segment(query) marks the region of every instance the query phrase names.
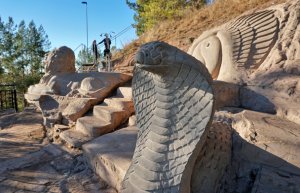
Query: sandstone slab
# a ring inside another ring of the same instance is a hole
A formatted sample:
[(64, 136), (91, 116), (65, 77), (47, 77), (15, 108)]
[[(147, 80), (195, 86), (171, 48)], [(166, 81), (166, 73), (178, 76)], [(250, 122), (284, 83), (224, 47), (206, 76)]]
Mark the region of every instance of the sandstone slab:
[(95, 139), (90, 142), (83, 145), (84, 154), (88, 159), (88, 161), (92, 169), (104, 180), (112, 187), (116, 188), (119, 192), (121, 183), (130, 164), (133, 154), (136, 142), (137, 136), (137, 127), (126, 127), (128, 128), (121, 129), (112, 133), (104, 135)]
[(42, 123), (42, 118), (41, 113), (31, 112), (24, 112), (20, 113), (17, 113), (1, 116), (0, 119), (0, 163), (9, 159), (19, 158), (29, 153), (35, 152), (40, 150), (44, 145), (43, 141), (45, 136), (45, 132)]
[[(6, 160), (2, 161), (0, 165), (0, 171), (1, 173), (7, 171), (7, 170), (11, 170), (23, 168), (34, 165), (42, 163), (49, 161), (62, 154), (63, 152), (60, 148), (55, 145), (51, 144), (48, 145), (42, 148), (38, 151), (24, 155), (23, 157), (20, 157), (12, 159), (11, 158)], [(42, 157), (43, 159), (40, 158)]]
[(71, 147), (79, 148), (80, 147), (85, 143), (91, 140), (92, 138), (86, 135), (81, 132), (74, 130), (68, 130), (61, 132), (59, 135), (60, 138), (64, 141)]
[(105, 105), (113, 107), (120, 110), (125, 110), (129, 112), (131, 115), (134, 111), (134, 107), (132, 99), (124, 98), (106, 98), (104, 101), (104, 103)]
[(117, 89), (117, 93), (116, 96), (124, 98), (132, 99), (132, 88), (130, 87), (120, 87)]
[(218, 109), (224, 107), (239, 107), (241, 104), (239, 94), (240, 96), (240, 86), (235, 84), (225, 82), (216, 80), (216, 81), (213, 82), (213, 86), (216, 99), (216, 108)]
[(231, 162), (222, 178), (221, 186), (218, 192), (238, 193), (251, 192), (288, 192), (293, 191), (297, 192), (300, 183), (298, 183), (300, 174), (299, 163), (299, 136), (300, 126), (290, 121), (275, 115), (240, 109), (225, 116), (230, 120), (222, 119), (233, 127), (232, 140), (232, 147)]
[(78, 119), (76, 123), (76, 131), (83, 133), (83, 134), (93, 138), (110, 132), (114, 129), (112, 123), (107, 121), (103, 118), (99, 118), (92, 116), (86, 116)]
[(265, 154), (259, 154), (262, 152), (254, 152), (250, 153), (251, 147), (253, 145), (275, 156), (277, 156), (288, 163), (292, 164), (300, 168), (300, 154), (297, 152), (300, 152), (300, 125), (294, 123), (282, 118), (273, 115), (251, 111), (246, 110), (234, 116), (233, 128), (238, 132), (241, 137), (249, 143), (249, 146), (245, 145), (244, 148), (250, 147), (249, 151), (241, 150), (240, 155), (245, 159), (255, 162), (260, 162), (261, 164), (270, 165), (274, 167), (281, 168), (280, 164), (275, 162), (274, 160), (268, 160), (273, 157), (266, 157)]
[(299, 182), (300, 180), (300, 176), (296, 174), (292, 174), (288, 172), (282, 171), (275, 169), (271, 169), (267, 167), (262, 167), (259, 171), (255, 180), (251, 193), (263, 193), (267, 192), (278, 193), (290, 192), (294, 192), (298, 193), (300, 190), (300, 186)]

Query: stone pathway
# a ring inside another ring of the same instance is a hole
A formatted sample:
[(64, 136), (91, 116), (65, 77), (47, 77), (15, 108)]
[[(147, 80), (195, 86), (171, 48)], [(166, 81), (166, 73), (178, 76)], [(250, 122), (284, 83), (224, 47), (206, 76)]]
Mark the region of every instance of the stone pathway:
[(114, 189), (108, 187), (106, 183), (100, 179), (94, 173), (88, 166), (86, 161), (80, 150), (71, 150), (57, 144), (51, 143), (45, 138), (46, 132), (41, 124), (42, 118), (41, 114), (34, 112), (34, 110), (0, 116), (0, 193), (31, 192), (49, 192), (53, 193), (60, 192), (66, 193), (67, 192), (74, 193), (72, 192), (89, 193), (95, 192), (106, 193), (117, 193)]

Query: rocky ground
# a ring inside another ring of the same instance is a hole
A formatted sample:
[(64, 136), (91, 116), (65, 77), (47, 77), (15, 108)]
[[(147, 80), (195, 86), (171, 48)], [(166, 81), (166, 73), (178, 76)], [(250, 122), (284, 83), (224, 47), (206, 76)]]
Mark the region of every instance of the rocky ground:
[(106, 183), (99, 179), (88, 166), (86, 161), (80, 150), (71, 150), (62, 145), (55, 142), (51, 143), (46, 136), (46, 131), (42, 125), (42, 118), (41, 114), (36, 112), (32, 109), (28, 109), (20, 113), (0, 114), (0, 193), (23, 192), (68, 192), (72, 193), (79, 192), (86, 192), (115, 193), (115, 190), (108, 187)]

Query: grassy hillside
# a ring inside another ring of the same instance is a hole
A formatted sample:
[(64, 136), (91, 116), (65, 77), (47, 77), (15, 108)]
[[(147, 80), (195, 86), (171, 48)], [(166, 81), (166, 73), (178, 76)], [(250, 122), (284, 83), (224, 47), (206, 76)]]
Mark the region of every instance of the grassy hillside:
[(196, 38), (204, 31), (223, 24), (240, 15), (245, 13), (252, 12), (258, 9), (262, 9), (273, 5), (286, 2), (288, 0), (217, 0), (213, 5), (206, 6), (199, 10), (193, 9), (186, 10), (182, 18), (178, 18), (161, 22), (151, 30), (148, 31), (141, 36), (138, 39), (127, 45), (118, 53), (114, 56), (115, 68), (117, 71), (131, 73), (134, 65), (132, 61), (135, 53), (140, 45), (152, 41), (164, 41), (185, 51), (187, 51), (195, 38)]

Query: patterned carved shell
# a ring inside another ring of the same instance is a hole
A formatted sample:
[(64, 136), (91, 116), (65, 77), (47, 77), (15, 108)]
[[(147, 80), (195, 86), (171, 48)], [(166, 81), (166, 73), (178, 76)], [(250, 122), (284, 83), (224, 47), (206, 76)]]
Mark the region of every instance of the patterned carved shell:
[(253, 13), (249, 15), (243, 16), (216, 29), (205, 32), (198, 38), (194, 42), (188, 52), (203, 63), (204, 63), (214, 78), (219, 79), (219, 74), (231, 73), (236, 70), (249, 69), (257, 69), (264, 61), (274, 45), (277, 39), (279, 28), (279, 19), (277, 18), (275, 10), (265, 10), (259, 12)]
[(239, 67), (243, 67), (247, 69), (257, 68), (264, 60), (273, 46), (277, 37), (278, 33), (279, 23), (277, 18), (274, 13), (274, 10), (267, 10), (263, 11), (242, 17), (230, 23), (226, 26), (227, 30), (231, 32), (233, 43), (233, 60)]

